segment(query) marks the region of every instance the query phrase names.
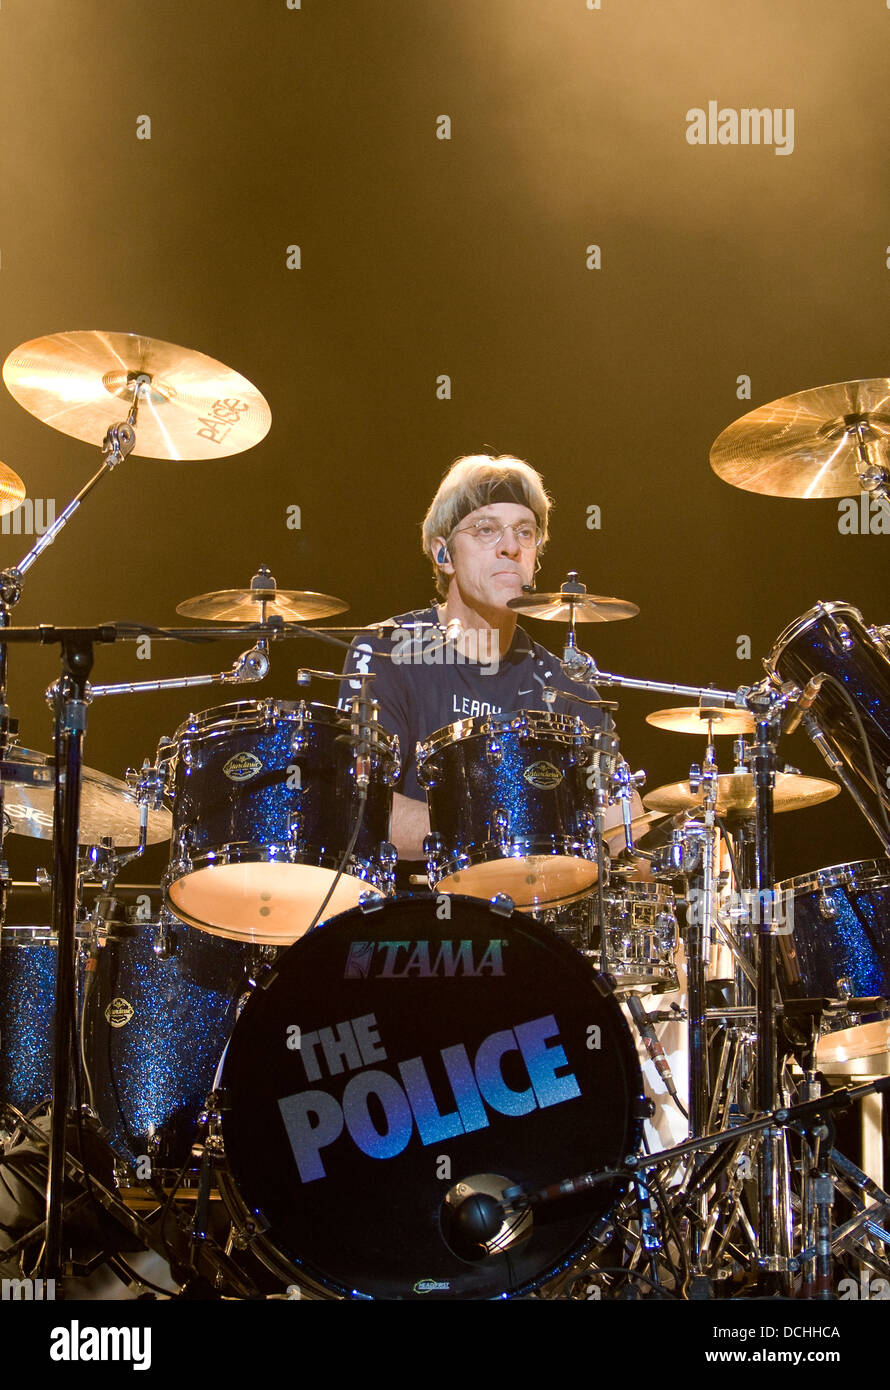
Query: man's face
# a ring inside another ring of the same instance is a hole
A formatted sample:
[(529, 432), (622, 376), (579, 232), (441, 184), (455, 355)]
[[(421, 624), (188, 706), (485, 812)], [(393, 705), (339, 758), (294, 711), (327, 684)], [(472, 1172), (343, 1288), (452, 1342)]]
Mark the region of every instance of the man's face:
[[(523, 585), (532, 584), (537, 555), (537, 547), (521, 545), (514, 528), (536, 528), (536, 517), (529, 507), (515, 503), (497, 503), (476, 510), (463, 519), (448, 544), (450, 559), (442, 568), (453, 573), (453, 580), (464, 603), (478, 610), (505, 610), (508, 600), (521, 596)], [(487, 537), (501, 527), (507, 528), (496, 542), (486, 544)]]

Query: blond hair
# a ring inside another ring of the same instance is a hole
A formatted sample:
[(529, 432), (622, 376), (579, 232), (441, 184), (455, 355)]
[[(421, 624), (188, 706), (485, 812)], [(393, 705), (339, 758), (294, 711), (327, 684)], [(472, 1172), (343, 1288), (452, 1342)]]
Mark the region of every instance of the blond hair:
[(493, 493), (503, 485), (511, 489), (517, 503), (528, 506), (535, 516), (542, 534), (542, 548), (548, 538), (548, 518), (552, 502), (537, 471), (526, 462), (513, 456), (479, 454), (459, 458), (446, 472), (424, 519), (422, 530), (423, 549), (432, 562), (438, 591), (441, 596), (447, 596), (449, 577), (441, 571), (432, 552), (436, 536), (448, 541), (465, 516), (490, 504)]

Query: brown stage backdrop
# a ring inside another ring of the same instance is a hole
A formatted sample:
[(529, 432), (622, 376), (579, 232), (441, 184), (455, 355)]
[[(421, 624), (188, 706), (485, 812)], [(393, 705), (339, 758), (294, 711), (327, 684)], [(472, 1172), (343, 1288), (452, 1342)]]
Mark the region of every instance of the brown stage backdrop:
[[(778, 500), (733, 490), (709, 471), (708, 447), (728, 422), (762, 402), (829, 382), (889, 375), (890, 193), (888, 177), (890, 10), (878, 0), (673, 0), (156, 0), (145, 8), (107, 0), (4, 0), (0, 21), (0, 355), (41, 334), (76, 329), (136, 332), (201, 350), (245, 374), (271, 403), (273, 428), (254, 451), (215, 463), (128, 461), (107, 479), (28, 575), (16, 622), (84, 624), (123, 618), (170, 625), (183, 598), (242, 584), (265, 562), (282, 586), (323, 590), (348, 600), (356, 624), (426, 602), (432, 586), (419, 545), (419, 521), (443, 470), (460, 453), (489, 449), (525, 456), (543, 472), (558, 506), (539, 584), (551, 589), (576, 567), (591, 589), (636, 601), (639, 618), (584, 633), (601, 667), (658, 680), (750, 684), (782, 628), (822, 598), (851, 601), (872, 624), (888, 620), (885, 516), (853, 530), (837, 501)], [(97, 467), (98, 450), (41, 424), (0, 393), (0, 455), (28, 484), (33, 528), (62, 508)], [(226, 702), (237, 692), (221, 689), (98, 700), (90, 710), (86, 763), (117, 777), (195, 710)], [(845, 799), (780, 818), (777, 865), (780, 876), (880, 853), (873, 833)], [(654, 786), (681, 778), (702, 750), (697, 740), (648, 729), (644, 713), (674, 700), (625, 694), (619, 714), (625, 752)], [(229, 666), (238, 644), (206, 650), (155, 642), (98, 651), (94, 680), (146, 679)], [(57, 668), (53, 651), (14, 651), (10, 693), (26, 747), (49, 751), (51, 726), (43, 695)], [(270, 677), (240, 697), (293, 696), (296, 666), (331, 663), (328, 650), (310, 642), (276, 647)], [(10, 836), (6, 854), (15, 879), (49, 862), (49, 845)], [(819, 776), (822, 760), (799, 732), (783, 748), (785, 759)], [(15, 564), (32, 542), (6, 525), (4, 564)], [(130, 878), (159, 878), (167, 852), (157, 848)], [(744, 142), (748, 110), (764, 112), (758, 144)], [(529, 622), (534, 637), (559, 647), (561, 629)]]

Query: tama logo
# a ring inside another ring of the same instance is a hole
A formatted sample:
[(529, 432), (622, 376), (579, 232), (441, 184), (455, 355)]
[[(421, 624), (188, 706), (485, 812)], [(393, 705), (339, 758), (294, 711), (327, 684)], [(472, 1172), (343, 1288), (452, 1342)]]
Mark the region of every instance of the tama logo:
[(691, 145), (773, 145), (775, 155), (790, 155), (794, 149), (794, 108), (718, 108), (718, 103), (713, 100), (708, 102), (707, 110), (692, 107), (686, 114), (686, 141)]
[(505, 939), (491, 939), (484, 945), (470, 940), (454, 941), (356, 941), (351, 943), (344, 973), (344, 979), (385, 978), (410, 978), (504, 976), (503, 948), (506, 944)]

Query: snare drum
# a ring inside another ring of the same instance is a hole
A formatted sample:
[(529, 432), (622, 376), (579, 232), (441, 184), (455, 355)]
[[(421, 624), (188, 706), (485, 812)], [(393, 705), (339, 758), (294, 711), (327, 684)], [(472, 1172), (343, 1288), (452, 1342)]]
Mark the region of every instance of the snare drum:
[[(780, 937), (779, 971), (785, 998), (825, 998), (840, 1002), (879, 997), (890, 1000), (890, 860), (840, 864), (778, 883), (776, 891), (793, 896), (785, 911), (793, 919), (793, 933)], [(872, 1070), (883, 1073), (890, 1048), (890, 1025), (885, 1014), (865, 1022), (851, 1005), (851, 1014), (842, 1013), (822, 1019), (824, 1031), (817, 1048), (817, 1063), (825, 1071), (870, 1057)]]
[(859, 731), (848, 701), (832, 682), (822, 684), (812, 712), (831, 749), (841, 758), (853, 774), (875, 821), (880, 815), (878, 796), (890, 810), (890, 791), (885, 783), (890, 765), (890, 660), (886, 629), (866, 626), (858, 609), (841, 602), (821, 602), (784, 630), (764, 665), (776, 684), (789, 679), (802, 688), (814, 676), (825, 672), (843, 686), (862, 721), (877, 775), (877, 789), (870, 771)]
[[(279, 945), (291, 943), (308, 929), (342, 865), (361, 808), (350, 716), (326, 705), (268, 701), (232, 703), (191, 717), (159, 751), (173, 805), (173, 857), (163, 881), (168, 905), (179, 918), (205, 931), (236, 939)], [(356, 905), (364, 894), (379, 896), (392, 892), (396, 855), (388, 841), (393, 787), (399, 776), (398, 741), (376, 725), (371, 752), (363, 762), (370, 778), (358, 833), (325, 914), (329, 916)]]
[(514, 716), (490, 716), (456, 722), (439, 731), (417, 748), (418, 781), (427, 791), (431, 829), (428, 866), (431, 887), (487, 898), (503, 892), (520, 908), (553, 906), (585, 895), (597, 879), (594, 776), (599, 766), (608, 767), (618, 747), (614, 734), (588, 729), (579, 718), (544, 712), (521, 711)]
[[(673, 895), (667, 886), (655, 883), (629, 883), (623, 886), (611, 885), (604, 893), (608, 930), (606, 966), (618, 992), (661, 993), (678, 990), (679, 984), (675, 963), (678, 930)], [(535, 915), (552, 931), (578, 949), (589, 953), (596, 968), (602, 969), (598, 895), (595, 891), (585, 899)]]
[(486, 1233), (474, 1234), (465, 1199), (481, 1193), (497, 1201), (514, 1184), (531, 1191), (580, 1172), (617, 1166), (637, 1147), (641, 1130), (641, 1074), (632, 1040), (615, 997), (582, 957), (529, 918), (462, 897), (449, 898), (446, 919), (438, 899), (427, 896), (389, 900), (373, 911), (352, 910), (305, 936), (280, 959), (270, 987), (254, 993), (237, 1022), (221, 1072), (221, 1121), (227, 1172), (220, 1184), (239, 1233), (278, 1276), (323, 1296), (383, 1299), (490, 1299), (529, 1292), (582, 1258), (625, 1186), (616, 1178), (530, 1213), (494, 1221)]

